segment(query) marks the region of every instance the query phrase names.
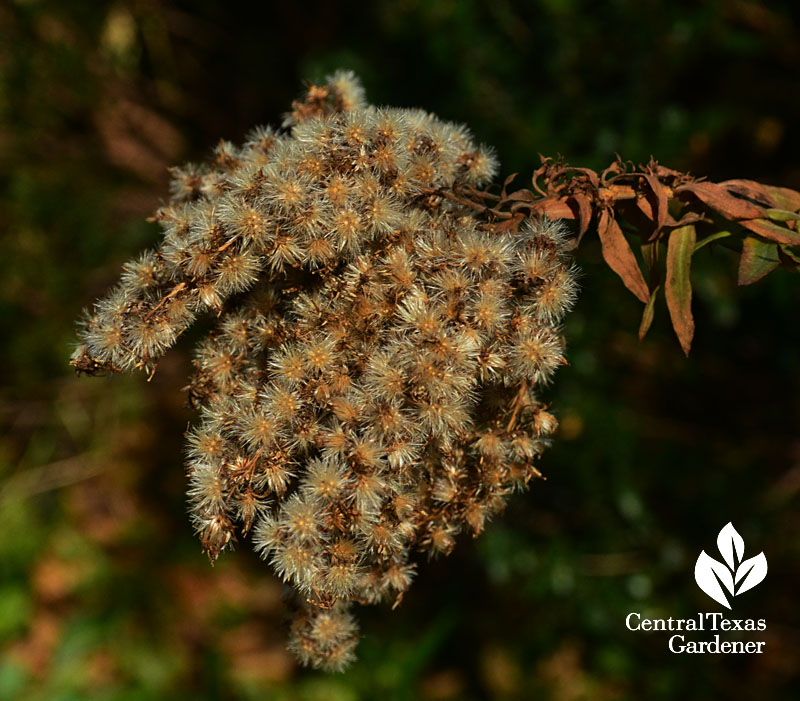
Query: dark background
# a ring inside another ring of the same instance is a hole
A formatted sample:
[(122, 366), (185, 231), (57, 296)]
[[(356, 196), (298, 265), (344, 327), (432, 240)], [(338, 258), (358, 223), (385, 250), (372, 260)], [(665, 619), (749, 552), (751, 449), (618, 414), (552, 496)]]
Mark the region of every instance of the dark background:
[[(573, 164), (601, 168), (618, 153), (631, 160), (649, 159), (716, 179), (746, 177), (800, 189), (800, 21), (796, 2), (587, 0), (397, 0), (284, 3), (14, 0), (0, 4), (0, 327), (0, 698), (30, 701), (128, 699), (591, 699), (798, 698), (800, 559), (799, 280), (780, 270), (753, 287), (737, 288), (735, 255), (705, 248), (694, 260), (696, 339), (690, 359), (684, 359), (661, 306), (647, 341), (636, 341), (640, 305), (602, 263), (594, 239), (579, 249), (583, 295), (566, 325), (570, 362), (546, 394), (563, 427), (540, 466), (548, 479), (516, 498), (480, 539), (463, 538), (452, 557), (421, 565), (417, 581), (399, 609), (362, 610), (361, 660), (342, 676), (326, 676), (299, 669), (285, 651), (280, 584), (248, 548), (224, 555), (212, 570), (193, 538), (185, 511), (181, 435), (191, 417), (181, 391), (190, 369), (191, 338), (166, 357), (151, 383), (142, 376), (76, 380), (67, 365), (76, 315), (115, 280), (122, 262), (157, 239), (158, 231), (144, 220), (167, 195), (167, 166), (204, 157), (221, 136), (236, 141), (255, 123), (278, 123), (303, 82), (342, 66), (359, 72), (372, 102), (425, 108), (470, 126), (480, 140), (497, 147), (504, 173), (519, 171), (522, 185), (543, 154), (563, 154)], [(765, 655), (672, 655), (664, 633), (630, 633), (623, 624), (629, 611), (663, 619), (723, 610), (694, 585), (693, 564), (702, 548), (716, 557), (715, 534), (730, 520), (744, 537), (747, 557), (765, 551), (770, 573), (760, 586), (736, 599), (731, 617), (767, 619)]]

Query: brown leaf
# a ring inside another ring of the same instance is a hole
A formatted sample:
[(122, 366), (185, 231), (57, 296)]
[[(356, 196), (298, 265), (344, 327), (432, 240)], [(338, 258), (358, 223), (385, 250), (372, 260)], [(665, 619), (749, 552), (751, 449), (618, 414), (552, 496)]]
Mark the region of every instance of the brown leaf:
[(686, 211), (677, 222), (670, 216), (667, 221), (667, 226), (674, 227), (686, 226), (686, 225), (695, 223), (705, 218), (702, 214), (696, 212)]
[(667, 220), (669, 194), (668, 190), (659, 180), (655, 175), (646, 174), (645, 178), (653, 194), (654, 200), (653, 213), (653, 217), (656, 227), (655, 233), (661, 230)]
[(634, 254), (628, 242), (624, 236), (611, 211), (606, 207), (601, 213), (598, 225), (598, 233), (601, 241), (603, 258), (609, 266), (622, 280), (627, 288), (639, 299), (644, 303), (648, 302), (650, 295), (646, 284)]
[(501, 200), (505, 200), (507, 197), (507, 188), (510, 184), (516, 177), (519, 173), (512, 173), (506, 177), (505, 181), (504, 181), (500, 196)]
[(691, 309), (692, 292), (690, 278), (691, 259), (696, 239), (696, 232), (693, 224), (672, 230), (668, 240), (666, 272), (665, 293), (672, 323), (684, 353), (688, 355), (690, 349), (695, 327)]
[(574, 215), (572, 210), (564, 201), (553, 198), (547, 198), (537, 202), (534, 206), (534, 210), (546, 216), (551, 219), (574, 219)]
[(723, 182), (718, 184), (730, 192), (742, 197), (750, 199), (765, 207), (775, 207), (776, 203), (765, 185), (752, 180), (736, 179)]
[(773, 243), (765, 242), (754, 237), (745, 237), (743, 244), (738, 273), (738, 286), (751, 284), (761, 279), (779, 266), (780, 260), (778, 254), (778, 247)]
[(779, 225), (771, 221), (764, 219), (754, 219), (747, 221), (741, 221), (737, 223), (764, 238), (779, 243), (790, 245), (800, 245), (800, 233)]
[(571, 171), (580, 173), (586, 177), (594, 188), (598, 188), (600, 184), (599, 176), (594, 170), (587, 168), (580, 168), (576, 167), (568, 169)]
[(636, 204), (638, 208), (644, 215), (646, 217), (652, 221), (655, 227), (655, 217), (652, 204), (644, 195), (639, 195), (636, 199)]
[(662, 177), (668, 177), (677, 178), (686, 177), (678, 171), (656, 164), (655, 167), (655, 172), (657, 176)]
[(706, 182), (697, 182), (682, 186), (676, 190), (680, 193), (688, 192), (693, 194), (705, 204), (714, 209), (727, 218), (732, 220), (755, 219), (763, 216), (763, 210), (755, 204), (731, 194), (724, 188), (717, 184)]
[(512, 217), (504, 220), (494, 226), (494, 230), (498, 232), (513, 231), (518, 231), (518, 227), (525, 218), (524, 214), (517, 213)]
[(535, 200), (534, 194), (529, 190), (521, 189), (509, 194), (505, 199), (504, 202), (511, 201), (520, 201), (531, 202)]
[(579, 243), (590, 224), (592, 217), (592, 206), (587, 196), (582, 194), (577, 194), (566, 199), (567, 204), (571, 209), (578, 222), (578, 241)]

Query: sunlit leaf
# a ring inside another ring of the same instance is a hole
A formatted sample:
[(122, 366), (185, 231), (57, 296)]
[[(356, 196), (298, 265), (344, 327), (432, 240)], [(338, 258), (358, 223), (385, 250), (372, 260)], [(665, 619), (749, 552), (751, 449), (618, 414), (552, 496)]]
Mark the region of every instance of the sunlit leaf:
[(800, 233), (779, 225), (766, 219), (755, 219), (747, 221), (742, 221), (738, 222), (740, 225), (769, 240), (790, 245), (800, 245)]
[(690, 278), (691, 257), (694, 250), (696, 239), (696, 233), (694, 225), (690, 225), (673, 230), (668, 240), (665, 293), (672, 323), (684, 353), (688, 355), (690, 349), (695, 327), (691, 309), (692, 292)]
[(800, 211), (800, 192), (784, 187), (768, 186), (764, 186), (767, 191), (775, 202), (777, 206), (784, 210), (795, 211)]
[(770, 220), (775, 221), (780, 221), (784, 222), (789, 221), (795, 221), (800, 220), (800, 213), (791, 212), (787, 210), (770, 208), (770, 209), (765, 210), (765, 213)]
[(608, 209), (603, 209), (598, 225), (598, 233), (601, 241), (603, 258), (609, 266), (622, 280), (627, 288), (639, 299), (644, 303), (649, 302), (650, 295), (639, 265), (629, 244), (622, 232), (613, 215)]
[(746, 237), (743, 242), (743, 246), (738, 271), (738, 285), (747, 285), (760, 280), (780, 265), (777, 246), (773, 243), (763, 241), (754, 237)]
[(762, 209), (756, 205), (733, 195), (722, 186), (708, 182), (697, 182), (679, 187), (678, 192), (688, 192), (693, 194), (705, 204), (718, 212), (726, 218), (736, 220), (745, 219), (753, 219), (764, 216)]
[(731, 232), (727, 231), (720, 231), (716, 233), (708, 236), (695, 244), (694, 249), (695, 253), (702, 248), (707, 245), (713, 242), (721, 239), (726, 238), (731, 236)]
[(638, 334), (638, 337), (640, 341), (644, 339), (652, 323), (654, 316), (655, 301), (661, 286), (657, 286), (651, 293), (650, 299), (644, 309)]
[(755, 181), (743, 179), (736, 179), (718, 183), (730, 192), (742, 197), (745, 197), (765, 207), (775, 207), (777, 203), (766, 186)]

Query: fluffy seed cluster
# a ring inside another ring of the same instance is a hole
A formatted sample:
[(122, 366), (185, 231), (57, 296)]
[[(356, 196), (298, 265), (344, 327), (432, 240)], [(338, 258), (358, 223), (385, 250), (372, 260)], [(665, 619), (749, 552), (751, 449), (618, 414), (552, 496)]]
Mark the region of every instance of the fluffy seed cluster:
[(197, 350), (189, 395), (201, 418), (188, 435), (189, 500), (195, 529), (211, 559), (249, 533), (258, 552), (298, 594), (289, 646), (304, 664), (339, 670), (352, 659), (358, 632), (349, 605), (399, 601), (414, 578), (414, 552), (449, 553), (459, 532), (478, 534), (510, 493), (540, 474), (535, 465), (557, 423), (533, 394), (564, 361), (559, 325), (575, 296), (574, 274), (565, 252), (563, 230), (548, 221), (530, 221), (517, 232), (504, 232), (438, 193), (483, 184), (495, 173), (492, 153), (473, 144), (468, 131), (419, 110), (374, 108), (365, 104), (360, 86), (352, 75), (339, 73), (295, 103), (282, 132), (255, 129), (241, 148), (222, 141), (210, 163), (175, 170), (170, 203), (154, 215), (165, 233), (160, 246), (127, 264), (117, 287), (85, 316), (73, 364), (81, 371), (149, 369), (201, 312), (216, 312), (219, 322)]

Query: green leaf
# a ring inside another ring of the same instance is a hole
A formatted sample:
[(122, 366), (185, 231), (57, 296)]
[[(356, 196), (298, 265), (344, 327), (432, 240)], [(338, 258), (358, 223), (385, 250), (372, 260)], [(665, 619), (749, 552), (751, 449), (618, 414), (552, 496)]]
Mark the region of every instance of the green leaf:
[(738, 273), (738, 285), (747, 285), (760, 280), (773, 270), (778, 267), (780, 260), (778, 254), (778, 247), (773, 243), (763, 241), (754, 237), (745, 237), (743, 244)]
[(693, 251), (695, 253), (702, 248), (708, 244), (712, 243), (713, 241), (732, 236), (731, 232), (727, 231), (720, 231), (705, 238), (695, 244)]
[(661, 288), (660, 285), (655, 287), (651, 293), (650, 299), (644, 309), (638, 334), (639, 340), (643, 340), (647, 333), (652, 323), (654, 316), (655, 301)]
[(691, 307), (692, 291), (690, 279), (691, 258), (696, 241), (696, 231), (694, 225), (689, 225), (672, 230), (668, 242), (665, 293), (672, 323), (684, 353), (688, 355), (690, 349), (695, 327)]
[(789, 211), (800, 211), (800, 193), (788, 188), (772, 186), (763, 186), (768, 192), (778, 206), (782, 209)]
[(641, 245), (642, 256), (649, 274), (652, 286), (652, 281), (657, 274), (658, 252), (658, 241), (652, 241)]
[(773, 208), (765, 210), (765, 213), (770, 220), (777, 221), (795, 221), (800, 220), (800, 213), (796, 213), (791, 211)]
[(782, 267), (793, 272), (800, 272), (800, 258), (796, 255), (786, 246), (778, 246), (777, 249), (778, 256)]

